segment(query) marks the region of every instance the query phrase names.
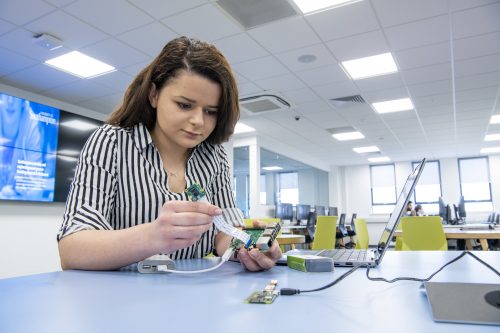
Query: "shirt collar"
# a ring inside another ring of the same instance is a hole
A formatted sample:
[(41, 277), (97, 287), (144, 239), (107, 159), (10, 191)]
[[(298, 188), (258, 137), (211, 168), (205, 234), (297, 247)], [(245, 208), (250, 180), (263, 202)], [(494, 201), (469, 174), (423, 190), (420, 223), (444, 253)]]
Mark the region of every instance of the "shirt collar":
[(149, 131), (144, 124), (140, 123), (134, 126), (132, 130), (132, 135), (134, 143), (139, 150), (143, 150), (144, 149), (149, 145), (153, 143), (153, 141), (151, 135)]

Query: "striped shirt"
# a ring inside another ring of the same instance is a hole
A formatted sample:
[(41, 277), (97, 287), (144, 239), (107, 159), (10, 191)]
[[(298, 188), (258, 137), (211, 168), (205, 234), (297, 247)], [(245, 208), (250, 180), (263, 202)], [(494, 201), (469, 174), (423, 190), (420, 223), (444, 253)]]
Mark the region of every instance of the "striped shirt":
[[(163, 162), (148, 130), (142, 123), (130, 128), (123, 128), (105, 124), (92, 134), (82, 150), (68, 196), (62, 225), (57, 237), (58, 240), (75, 232), (83, 230), (118, 230), (153, 221), (157, 218), (164, 203), (170, 200), (189, 200), (187, 193), (176, 193), (168, 190), (168, 175), (163, 166)], [(208, 201), (222, 208), (236, 207), (233, 195), (226, 152), (222, 146), (203, 142), (194, 149), (187, 162), (185, 179), (188, 187), (194, 183), (198, 183), (205, 189)], [(189, 248), (181, 249), (170, 255), (174, 259), (200, 258), (212, 252), (217, 231), (213, 225), (210, 230), (204, 233), (198, 242)]]

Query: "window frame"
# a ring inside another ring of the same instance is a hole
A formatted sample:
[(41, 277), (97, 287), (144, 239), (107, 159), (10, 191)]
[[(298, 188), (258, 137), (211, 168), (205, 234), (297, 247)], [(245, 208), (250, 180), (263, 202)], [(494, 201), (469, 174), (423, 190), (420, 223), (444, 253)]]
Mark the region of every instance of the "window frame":
[[(442, 192), (443, 194), (442, 187), (442, 181), (441, 174), (440, 161), (438, 160), (431, 160), (426, 162), (426, 164), (437, 162), (438, 168), (438, 176), (440, 192), (440, 195), (435, 202), (424, 202), (418, 201), (416, 200), (417, 196), (417, 192), (418, 182), (416, 185), (412, 195), (413, 201), (415, 205), (419, 204), (424, 205), (435, 204), (439, 204), (439, 197), (442, 197)], [(412, 170), (414, 170), (416, 166), (418, 166), (419, 165), (421, 161), (412, 161)]]
[[(388, 163), (384, 164), (379, 164), (369, 165), (370, 171), (370, 188), (371, 202), (372, 212), (374, 211), (373, 207), (377, 206), (382, 207), (390, 206), (394, 206), (396, 204), (397, 200), (396, 176), (396, 172), (395, 163)], [(383, 166), (392, 166), (394, 182), (394, 187), (393, 185), (394, 193), (394, 202), (388, 203), (380, 203), (374, 204), (373, 183), (373, 173), (372, 171), (374, 167), (380, 167)]]
[[(458, 157), (457, 162), (459, 177), (460, 195), (464, 197), (464, 202), (467, 203), (479, 203), (484, 202), (488, 203), (489, 202), (493, 204), (491, 181), (489, 163), (489, 157), (487, 156), (478, 156), (476, 157), (469, 157), (459, 158)], [(486, 169), (488, 174), (487, 177), (488, 178), (489, 200), (466, 200), (464, 194), (463, 195), (462, 182), (462, 173), (460, 165), (461, 160), (471, 160), (473, 159), (482, 159), (486, 160)]]

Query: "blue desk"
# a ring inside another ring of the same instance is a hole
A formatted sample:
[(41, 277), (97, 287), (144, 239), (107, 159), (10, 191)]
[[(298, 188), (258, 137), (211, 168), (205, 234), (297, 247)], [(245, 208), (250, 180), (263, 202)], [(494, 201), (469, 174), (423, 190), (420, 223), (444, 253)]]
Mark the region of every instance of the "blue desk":
[[(279, 286), (306, 289), (322, 286), (340, 275), (345, 269), (338, 269), (333, 273), (305, 273), (278, 266), (267, 272), (255, 273), (245, 272), (238, 263), (229, 262), (214, 271), (200, 275), (144, 275), (133, 272), (101, 272), (65, 271), (0, 280), (0, 332), (84, 332), (88, 333), (105, 332), (253, 332), (455, 332), (498, 332), (498, 326), (435, 323), (432, 319), (429, 303), (419, 290), (420, 283), (407, 281), (390, 284), (366, 280), (364, 269), (360, 269), (336, 286), (320, 292), (290, 296), (279, 296), (272, 305), (244, 304), (243, 300), (254, 291), (262, 290), (271, 279), (278, 279)], [(388, 251), (380, 268), (371, 270), (371, 276), (390, 278), (401, 276), (426, 277), (447, 261), (456, 256), (459, 252), (400, 252)], [(497, 276), (471, 257), (467, 256), (437, 275), (432, 281), (500, 283)], [(500, 270), (500, 252), (477, 251), (477, 255)], [(198, 265), (200, 261), (183, 264)]]

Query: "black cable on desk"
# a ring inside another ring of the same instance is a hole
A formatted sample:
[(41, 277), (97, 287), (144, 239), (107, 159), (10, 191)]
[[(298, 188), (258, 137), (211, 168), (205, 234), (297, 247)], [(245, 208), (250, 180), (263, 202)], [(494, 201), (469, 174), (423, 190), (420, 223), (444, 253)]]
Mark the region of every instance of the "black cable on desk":
[(369, 277), (370, 268), (367, 268), (366, 273), (367, 278), (372, 281), (375, 281), (391, 283), (398, 281), (405, 281), (403, 280), (409, 281), (426, 282), (431, 280), (434, 276), (440, 272), (446, 267), (462, 258), (466, 255), (470, 255), (491, 270), (495, 273), (500, 276), (500, 273), (490, 265), (482, 260), (472, 253), (468, 251), (463, 251), (461, 254), (444, 265), (428, 277), (423, 279), (416, 278), (410, 277), (401, 277), (395, 278), (391, 280), (386, 280), (388, 279), (377, 277)]
[[(472, 253), (468, 251), (463, 251), (462, 253), (441, 267), (427, 278), (423, 279), (416, 278), (410, 277), (400, 277), (389, 280), (384, 278), (376, 277), (370, 277), (369, 275), (370, 267), (367, 268), (366, 273), (367, 278), (372, 281), (377, 281), (391, 283), (405, 280), (410, 281), (425, 282), (431, 280), (434, 276), (440, 272), (446, 267), (462, 258), (466, 255), (470, 255), (495, 273), (500, 277), (500, 274), (497, 270), (487, 263)], [(280, 295), (286, 296), (299, 294), (309, 292), (313, 292), (323, 290), (333, 286), (345, 278), (359, 268), (365, 266), (357, 265), (352, 268), (348, 271), (332, 282), (322, 287), (314, 289), (308, 290), (304, 290), (289, 288), (284, 288), (280, 289)]]
[(302, 293), (313, 292), (323, 290), (333, 286), (344, 279), (345, 278), (359, 268), (363, 266), (357, 265), (352, 268), (348, 271), (332, 282), (322, 287), (321, 287), (314, 289), (308, 290), (304, 290), (289, 288), (284, 288), (280, 289), (280, 295), (284, 295), (285, 296), (298, 294)]

